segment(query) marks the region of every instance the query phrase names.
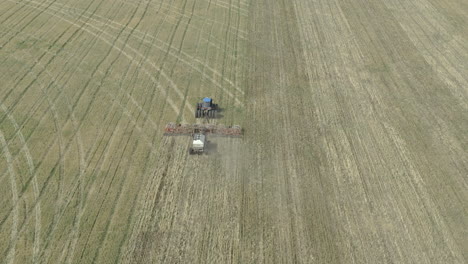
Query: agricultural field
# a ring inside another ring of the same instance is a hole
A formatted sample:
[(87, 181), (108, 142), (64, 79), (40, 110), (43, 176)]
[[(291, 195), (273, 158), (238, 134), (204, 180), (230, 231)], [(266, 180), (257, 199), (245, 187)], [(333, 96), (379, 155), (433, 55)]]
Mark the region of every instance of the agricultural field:
[[(468, 263), (468, 2), (464, 0), (255, 0), (1, 0), (0, 5), (0, 243), (0, 263), (412, 263)], [(190, 137), (162, 135), (167, 122), (195, 123), (194, 106), (203, 96), (210, 96), (222, 107), (221, 118), (209, 121), (227, 125), (239, 124), (245, 129), (243, 138), (212, 138), (208, 154), (189, 156)]]

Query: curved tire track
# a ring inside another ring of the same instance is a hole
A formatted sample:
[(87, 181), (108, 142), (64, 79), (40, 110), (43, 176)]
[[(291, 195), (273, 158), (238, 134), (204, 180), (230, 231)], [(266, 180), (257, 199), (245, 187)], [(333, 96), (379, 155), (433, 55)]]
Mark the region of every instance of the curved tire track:
[(12, 264), (14, 261), (16, 253), (15, 248), (16, 250), (16, 241), (18, 234), (18, 193), (16, 183), (16, 176), (14, 170), (14, 166), (12, 160), (11, 154), (9, 151), (3, 132), (0, 129), (0, 142), (2, 146), (3, 153), (5, 157), (10, 177), (10, 181), (12, 196), (13, 211), (11, 232), (10, 237), (10, 243), (8, 247), (5, 261), (9, 264)]
[[(244, 94), (244, 92), (241, 88), (237, 86), (230, 80), (223, 77), (223, 74), (212, 68), (208, 65), (203, 65), (203, 62), (197, 59), (182, 51), (180, 51), (174, 47), (163, 41), (156, 39), (160, 44), (167, 46), (172, 50), (179, 52), (179, 55), (174, 54), (174, 52), (165, 50), (162, 47), (154, 46), (158, 49), (164, 52), (168, 52), (169, 54), (189, 67), (193, 68), (202, 75), (209, 80), (219, 88), (224, 90), (229, 96), (235, 98), (237, 104), (242, 105), (241, 101), (237, 98), (221, 84), (205, 73), (193, 65), (189, 60), (194, 61), (205, 66), (215, 75), (221, 78), (231, 86), (236, 89), (239, 93)], [(98, 20), (90, 16), (81, 16), (91, 20)], [(141, 57), (142, 55), (132, 48), (129, 49)], [(180, 90), (176, 90), (177, 94), (182, 98), (183, 96)], [(148, 62), (154, 69), (159, 70), (153, 63)], [(122, 24), (112, 21), (110, 22), (118, 25), (123, 26)], [(175, 84), (169, 79), (168, 80), (174, 88)], [(182, 54), (188, 58), (188, 60), (181, 57), (180, 54)], [(166, 79), (169, 77), (162, 72), (161, 73)], [(98, 30), (95, 26), (91, 25), (89, 26), (97, 30)], [(136, 38), (142, 40), (142, 37), (134, 36)], [(68, 14), (64, 11), (60, 12), (65, 15)], [(188, 109), (193, 113), (194, 109)], [(110, 26), (115, 29), (119, 29), (118, 28)], [(134, 31), (141, 33), (141, 32), (137, 30)], [(147, 40), (146, 43), (150, 43)], [(12, 0), (6, 0), (9, 1), (14, 1)], [(223, 47), (226, 49), (228, 47)], [(107, 24), (109, 21), (106, 21)], [(53, 8), (50, 9), (54, 10)]]
[[(19, 131), (19, 136), (22, 146), (21, 148), (24, 152), (27, 162), (29, 168), (29, 172), (33, 178), (33, 185), (34, 197), (37, 201), (39, 194), (39, 190), (38, 183), (33, 160), (23, 134)], [(38, 202), (35, 211), (35, 225), (34, 238), (32, 259), (35, 263), (40, 247), (40, 243), (41, 221), (41, 211), (40, 202)], [(15, 129), (15, 130), (20, 131), (18, 124), (12, 115), (9, 114), (5, 105), (1, 104), (0, 107), (5, 114), (6, 114), (8, 119)], [(10, 153), (10, 155), (10, 161), (12, 158)]]

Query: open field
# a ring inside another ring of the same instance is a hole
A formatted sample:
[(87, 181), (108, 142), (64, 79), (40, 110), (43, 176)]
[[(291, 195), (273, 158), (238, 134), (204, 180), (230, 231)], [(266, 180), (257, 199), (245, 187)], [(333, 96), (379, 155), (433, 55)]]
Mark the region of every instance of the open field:
[[(0, 194), (0, 263), (399, 263), (467, 263), (468, 256), (468, 3), (463, 0), (274, 0), (79, 0), (4, 0), (0, 2)], [(189, 137), (163, 137), (162, 130), (166, 122), (194, 122), (194, 104), (203, 96), (211, 96), (223, 108), (221, 124), (241, 124), (245, 129), (244, 139), (213, 138), (209, 155), (188, 156)]]

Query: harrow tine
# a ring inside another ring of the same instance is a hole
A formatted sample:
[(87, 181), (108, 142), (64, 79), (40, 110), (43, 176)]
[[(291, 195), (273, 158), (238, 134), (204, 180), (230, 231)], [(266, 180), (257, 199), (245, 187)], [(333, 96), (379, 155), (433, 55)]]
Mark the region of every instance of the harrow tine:
[(165, 126), (164, 133), (165, 136), (182, 135), (190, 135), (194, 133), (194, 131), (199, 131), (208, 134), (216, 136), (237, 137), (242, 137), (243, 131), (241, 127), (237, 125), (227, 127), (223, 125), (207, 124), (182, 124), (170, 123)]

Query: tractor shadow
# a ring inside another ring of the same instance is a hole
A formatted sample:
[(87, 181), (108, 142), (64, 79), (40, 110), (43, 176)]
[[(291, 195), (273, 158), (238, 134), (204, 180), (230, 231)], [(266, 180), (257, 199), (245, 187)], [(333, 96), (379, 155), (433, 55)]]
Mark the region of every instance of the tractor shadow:
[(226, 110), (223, 108), (219, 107), (217, 108), (216, 117), (213, 119), (220, 119), (224, 118), (224, 114), (222, 113)]
[(220, 119), (224, 118), (224, 115), (218, 111), (216, 115), (217, 116), (211, 119)]

